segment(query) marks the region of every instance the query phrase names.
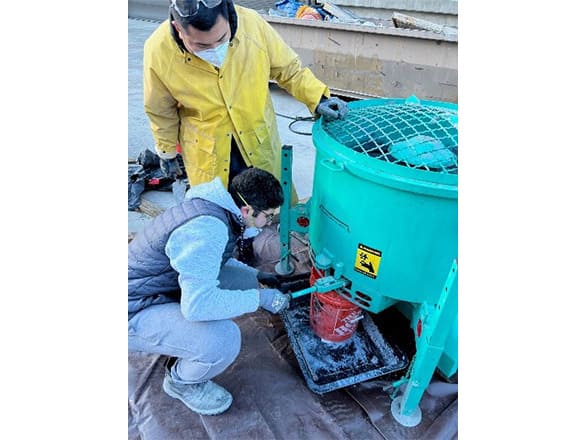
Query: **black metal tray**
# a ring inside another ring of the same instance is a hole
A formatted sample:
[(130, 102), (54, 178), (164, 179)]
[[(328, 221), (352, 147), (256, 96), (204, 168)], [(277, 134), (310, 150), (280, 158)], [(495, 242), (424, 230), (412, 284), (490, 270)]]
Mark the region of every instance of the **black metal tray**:
[(322, 394), (368, 380), (403, 369), (408, 365), (408, 359), (401, 349), (388, 343), (383, 337), (369, 315), (367, 311), (363, 311), (364, 317), (360, 321), (356, 331), (352, 337), (345, 341), (337, 343), (324, 341), (314, 333), (309, 324), (309, 294), (292, 300), (290, 307), (285, 311), (281, 315), (288, 337), (305, 379), (310, 390), (318, 394)]

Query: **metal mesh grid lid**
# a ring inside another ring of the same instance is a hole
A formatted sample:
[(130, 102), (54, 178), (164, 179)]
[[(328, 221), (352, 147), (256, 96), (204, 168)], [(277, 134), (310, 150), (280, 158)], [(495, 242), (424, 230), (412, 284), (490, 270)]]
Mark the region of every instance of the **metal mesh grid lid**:
[(405, 100), (393, 101), (367, 106), (363, 106), (351, 109), (343, 120), (323, 121), (323, 129), (328, 135), (339, 143), (353, 150), (384, 161), (413, 168), (434, 172), (458, 174), (458, 143), (457, 110), (439, 106), (422, 105), (415, 96)]

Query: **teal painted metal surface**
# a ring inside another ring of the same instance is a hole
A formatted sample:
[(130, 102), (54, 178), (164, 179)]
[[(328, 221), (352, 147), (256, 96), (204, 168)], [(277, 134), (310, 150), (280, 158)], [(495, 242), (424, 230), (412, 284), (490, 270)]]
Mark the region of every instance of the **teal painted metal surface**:
[(336, 279), (331, 276), (316, 279), (314, 286), (298, 291), (291, 294), (291, 298), (296, 298), (312, 293), (325, 293), (337, 289), (344, 287), (345, 281), (340, 279)]
[(290, 255), (290, 235), (291, 215), (290, 210), (291, 200), (292, 176), (292, 145), (283, 145), (281, 153), (281, 185), (283, 189), (284, 201), (281, 207), (280, 216), (280, 259), (275, 267), (275, 271), (281, 275), (289, 275), (295, 270), (289, 259)]
[[(457, 105), (432, 101), (421, 101), (412, 97), (407, 99), (389, 99), (356, 101), (349, 104), (350, 111), (344, 120), (330, 122), (318, 121), (313, 127), (313, 139), (316, 150), (313, 193), (310, 202), (311, 221), (309, 229), (310, 252), (313, 264), (328, 275), (345, 280), (347, 284), (337, 292), (374, 314), (394, 305), (409, 318), (417, 343), (417, 355), (409, 374), (403, 379), (408, 385), (408, 392), (400, 408), (402, 416), (413, 413), (436, 367), (448, 378), (458, 369), (457, 286), (453, 287), (448, 310), (440, 317), (437, 307), (445, 298), (446, 274), (452, 270), (458, 247)], [(378, 117), (379, 112), (386, 114), (386, 119)]]
[[(440, 359), (447, 356), (446, 346), (450, 338), (457, 343), (457, 334), (453, 335), (453, 325), (457, 320), (457, 298), (458, 294), (457, 283), (458, 266), (455, 260), (448, 273), (447, 278), (436, 303), (431, 306), (427, 303), (420, 304), (417, 313), (414, 314), (416, 351), (407, 379), (405, 390), (399, 398), (401, 403), (396, 407), (396, 413), (392, 414), (400, 421), (401, 417), (410, 415), (417, 412), (419, 403), (425, 390), (430, 382), (436, 367), (440, 366)], [(457, 345), (456, 347), (455, 366), (457, 370)]]
[[(410, 101), (401, 99), (367, 100), (349, 103), (350, 111), (345, 120), (327, 124), (321, 120), (314, 124), (313, 133), (316, 154), (309, 234), (310, 243), (316, 265), (321, 269), (335, 268), (340, 275), (350, 281), (350, 286), (341, 292), (355, 303), (370, 311), (377, 313), (400, 301), (416, 303), (433, 300), (441, 289), (447, 269), (457, 254), (457, 173), (436, 172), (389, 162), (352, 149), (336, 141), (330, 133), (338, 133), (342, 124), (351, 125), (353, 115), (363, 108), (390, 108), (394, 106), (441, 109), (457, 124), (457, 106), (453, 104), (414, 100)], [(411, 126), (399, 127), (397, 131), (408, 130)]]
[[(422, 100), (412, 97), (407, 99), (382, 99), (357, 101), (349, 104), (350, 111), (345, 119), (326, 122), (321, 118), (313, 125), (313, 140), (316, 150), (313, 191), (308, 207), (285, 209), (287, 229), (281, 225), (282, 241), (288, 240), (289, 228), (293, 228), (299, 215), (311, 215), (308, 229), (311, 261), (315, 267), (324, 271), (328, 284), (320, 287), (330, 289), (335, 286), (338, 293), (366, 310), (377, 313), (395, 305), (410, 321), (416, 343), (416, 353), (405, 376), (393, 384), (396, 388), (405, 384), (404, 393), (392, 402), (391, 410), (396, 419), (406, 426), (414, 426), (422, 419), (418, 404), (436, 368), (449, 378), (458, 370), (457, 234), (458, 226), (458, 161), (457, 104)], [(320, 289), (315, 286), (292, 295), (300, 296)]]
[(293, 157), (291, 145), (283, 145), (281, 151), (281, 184), (283, 189), (284, 201), (280, 211), (280, 227), (279, 231), (280, 239), (280, 258), (275, 267), (275, 271), (281, 275), (290, 275), (294, 270), (294, 266), (290, 260), (291, 256), (290, 245), (290, 232), (295, 231), (303, 234), (308, 231), (309, 218), (310, 216), (308, 203), (299, 203), (291, 208), (292, 190), (292, 181)]

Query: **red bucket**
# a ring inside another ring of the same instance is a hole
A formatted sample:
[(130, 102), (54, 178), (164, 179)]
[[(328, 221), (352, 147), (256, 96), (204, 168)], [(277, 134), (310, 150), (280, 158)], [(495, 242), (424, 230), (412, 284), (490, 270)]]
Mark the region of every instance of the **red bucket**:
[[(344, 298), (334, 291), (322, 293), (312, 293), (310, 303), (310, 325), (315, 334), (323, 340), (331, 342), (341, 342), (350, 338), (355, 332), (358, 325), (358, 321), (362, 318), (362, 309)], [(312, 267), (310, 278), (310, 284), (313, 285), (315, 280), (323, 276), (324, 273)]]

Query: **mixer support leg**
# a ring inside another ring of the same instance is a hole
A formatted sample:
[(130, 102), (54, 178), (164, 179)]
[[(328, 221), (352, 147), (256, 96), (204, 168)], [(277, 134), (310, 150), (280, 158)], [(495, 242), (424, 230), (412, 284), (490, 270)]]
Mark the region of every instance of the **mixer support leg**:
[(281, 246), (280, 249), (280, 259), (275, 268), (276, 273), (280, 275), (289, 275), (294, 272), (295, 268), (290, 261), (290, 233), (291, 211), (292, 175), (292, 145), (283, 145), (281, 152), (281, 183), (284, 197), (284, 201), (280, 211), (280, 224), (279, 229)]
[(457, 261), (454, 261), (439, 299), (433, 311), (422, 325), (422, 332), (418, 341), (417, 348), (410, 376), (403, 394), (394, 400), (391, 405), (391, 411), (395, 419), (404, 426), (416, 426), (421, 420), (421, 412), (418, 406), (425, 390), (430, 382), (444, 349), (446, 339), (451, 329), (451, 325), (457, 314)]

